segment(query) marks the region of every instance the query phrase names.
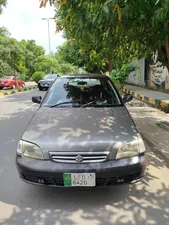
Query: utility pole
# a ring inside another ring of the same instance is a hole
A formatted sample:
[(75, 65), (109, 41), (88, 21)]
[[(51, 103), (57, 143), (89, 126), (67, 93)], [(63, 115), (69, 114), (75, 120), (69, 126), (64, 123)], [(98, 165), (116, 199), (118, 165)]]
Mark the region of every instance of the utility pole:
[(52, 18), (42, 18), (42, 20), (47, 20), (48, 30), (48, 37), (49, 51), (49, 57), (51, 57), (51, 50), (50, 37), (50, 29), (49, 20), (54, 19)]

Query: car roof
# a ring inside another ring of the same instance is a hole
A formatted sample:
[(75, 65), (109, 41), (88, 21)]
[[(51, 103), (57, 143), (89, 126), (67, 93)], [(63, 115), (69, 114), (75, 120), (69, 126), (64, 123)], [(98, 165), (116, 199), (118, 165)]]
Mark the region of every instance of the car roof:
[(46, 76), (49, 75), (57, 75), (58, 77), (58, 74), (46, 74)]
[(107, 78), (108, 76), (104, 74), (72, 74), (68, 75), (64, 75), (59, 78), (77, 78), (75, 77), (82, 78)]

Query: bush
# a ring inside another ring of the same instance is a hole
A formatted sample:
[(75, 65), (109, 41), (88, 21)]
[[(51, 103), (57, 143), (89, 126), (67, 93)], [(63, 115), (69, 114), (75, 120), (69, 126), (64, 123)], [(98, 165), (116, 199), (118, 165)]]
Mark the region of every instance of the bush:
[(123, 64), (121, 68), (117, 68), (117, 69), (112, 71), (110, 74), (110, 76), (112, 80), (115, 84), (118, 90), (121, 92), (124, 86), (124, 84), (130, 73), (136, 70), (136, 67), (130, 64)]
[(20, 76), (19, 74), (19, 78), (24, 81), (25, 81), (25, 82), (30, 80), (30, 79), (29, 75), (25, 75), (21, 74)]
[(36, 82), (37, 84), (39, 81), (39, 80), (43, 79), (45, 75), (45, 73), (41, 71), (36, 71), (32, 76), (32, 80)]

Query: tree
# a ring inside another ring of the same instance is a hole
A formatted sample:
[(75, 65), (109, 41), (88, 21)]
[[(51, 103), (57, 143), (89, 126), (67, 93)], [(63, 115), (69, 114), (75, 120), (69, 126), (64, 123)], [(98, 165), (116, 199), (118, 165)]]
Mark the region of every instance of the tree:
[(36, 71), (35, 64), (36, 61), (39, 56), (44, 56), (45, 52), (45, 51), (42, 46), (37, 46), (34, 40), (27, 40), (29, 41), (22, 40), (20, 44), (21, 44), (23, 51), (24, 56), (26, 61), (25, 64), (26, 62), (26, 67), (28, 70), (28, 74), (30, 78), (35, 71)]
[(8, 63), (4, 62), (0, 59), (0, 77), (1, 77), (5, 74), (10, 75), (11, 72), (12, 74), (12, 69), (9, 65)]
[[(105, 49), (108, 61), (109, 69), (111, 71), (111, 61), (114, 65), (122, 61), (127, 61), (132, 60), (133, 57), (145, 57), (150, 55), (158, 50), (159, 60), (169, 68), (169, 30), (168, 26), (169, 8), (168, 0), (116, 0), (93, 0), (89, 1), (85, 0), (80, 1), (76, 0), (72, 1), (58, 0), (59, 1), (54, 1), (56, 5), (56, 19), (57, 31), (65, 30), (67, 38), (76, 41), (79, 46), (83, 46), (85, 49), (88, 48), (88, 44), (92, 43), (92, 48), (95, 52), (100, 53), (101, 49)], [(41, 7), (46, 6), (47, 0), (41, 2)]]
[(0, 36), (7, 37), (9, 37), (11, 35), (7, 28), (3, 27), (0, 27)]
[[(124, 41), (120, 35), (122, 34), (122, 30), (119, 22), (121, 19), (121, 15), (117, 1), (108, 0), (106, 1), (101, 0), (97, 1), (96, 0), (90, 1), (81, 0), (77, 5), (77, 1), (56, 1), (57, 8), (56, 13), (56, 19), (57, 31), (65, 29), (66, 37), (71, 41), (75, 41), (83, 49), (85, 54), (91, 53), (91, 59), (99, 59), (96, 63), (97, 67), (101, 67), (97, 63), (101, 61), (101, 66), (104, 64), (104, 67), (107, 67), (109, 71), (112, 71), (112, 63), (114, 66), (116, 62), (126, 58), (126, 56), (131, 58), (133, 52), (129, 51), (129, 46), (126, 40)], [(41, 6), (46, 5), (42, 3), (41, 1)]]
[(59, 61), (60, 59), (64, 61), (72, 64), (81, 68), (85, 68), (88, 72), (92, 72), (94, 73), (96, 72), (101, 73), (103, 70), (105, 73), (106, 67), (106, 61), (107, 59), (103, 57), (104, 52), (104, 48), (100, 53), (98, 53), (94, 50), (89, 48), (88, 49), (84, 48), (80, 48), (80, 47), (77, 43), (73, 42), (69, 42), (65, 43), (61, 46), (58, 47), (56, 54), (56, 57)]
[(36, 82), (37, 84), (39, 81), (39, 80), (43, 79), (45, 75), (45, 73), (41, 71), (36, 71), (32, 76), (32, 80)]
[(0, 52), (1, 66), (5, 67), (6, 69), (1, 68), (1, 71), (0, 76), (7, 75), (15, 74), (15, 72), (16, 72), (22, 75), (28, 75), (32, 74), (35, 70), (35, 61), (39, 55), (44, 55), (45, 51), (44, 50), (41, 46), (37, 46), (35, 42), (33, 41), (27, 41), (23, 40), (20, 42), (13, 38), (11, 38), (4, 36), (0, 36)]
[(57, 71), (59, 67), (59, 65), (57, 61), (54, 57), (49, 58), (48, 56), (42, 55), (38, 57), (37, 58), (35, 62), (35, 70), (38, 71), (44, 71), (46, 73), (51, 73), (53, 70), (53, 72), (57, 72)]
[(0, 0), (0, 14), (2, 14), (3, 8), (4, 7), (6, 6), (7, 2), (6, 0)]

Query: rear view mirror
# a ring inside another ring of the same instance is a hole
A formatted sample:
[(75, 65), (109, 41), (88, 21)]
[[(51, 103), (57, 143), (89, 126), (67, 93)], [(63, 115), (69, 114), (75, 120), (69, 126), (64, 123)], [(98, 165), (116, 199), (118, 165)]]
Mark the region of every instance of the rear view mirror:
[(33, 96), (32, 98), (32, 102), (35, 103), (36, 103), (40, 104), (42, 100), (42, 97), (40, 96)]
[(126, 94), (125, 96), (124, 94), (123, 101), (125, 103), (129, 102), (133, 100), (133, 95), (129, 94)]

